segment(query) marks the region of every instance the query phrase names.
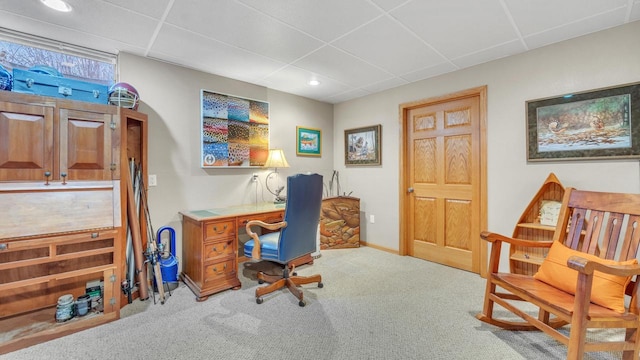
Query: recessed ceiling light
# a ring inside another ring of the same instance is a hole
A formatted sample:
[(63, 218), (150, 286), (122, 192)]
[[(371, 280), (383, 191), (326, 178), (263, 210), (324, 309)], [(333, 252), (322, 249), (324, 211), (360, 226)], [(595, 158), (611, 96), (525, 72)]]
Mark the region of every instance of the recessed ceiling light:
[(310, 85), (313, 86), (317, 86), (321, 83), (317, 80), (311, 80), (307, 83)]
[(62, 0), (40, 0), (42, 3), (48, 7), (57, 11), (64, 12), (68, 12), (72, 11), (72, 7), (66, 2)]

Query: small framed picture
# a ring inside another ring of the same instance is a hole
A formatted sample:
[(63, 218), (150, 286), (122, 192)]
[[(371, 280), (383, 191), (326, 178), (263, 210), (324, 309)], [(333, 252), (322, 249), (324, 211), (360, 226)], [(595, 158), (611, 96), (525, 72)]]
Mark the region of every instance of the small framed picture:
[(308, 128), (297, 126), (297, 141), (296, 154), (299, 156), (321, 156), (322, 152), (322, 140), (321, 138), (322, 134), (320, 129)]
[(345, 165), (381, 165), (381, 125), (376, 125), (372, 126), (345, 130)]

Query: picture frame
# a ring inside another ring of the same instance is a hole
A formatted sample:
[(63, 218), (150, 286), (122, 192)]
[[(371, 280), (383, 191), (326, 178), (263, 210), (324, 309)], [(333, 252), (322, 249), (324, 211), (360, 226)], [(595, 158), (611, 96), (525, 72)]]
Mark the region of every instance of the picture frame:
[(527, 123), (527, 162), (547, 161), (617, 159), (631, 159), (640, 158), (640, 82), (541, 99), (526, 101)]
[(381, 165), (381, 124), (370, 126), (344, 130), (345, 152), (345, 165), (350, 166), (373, 165)]
[(296, 141), (296, 154), (299, 156), (316, 156), (320, 157), (322, 154), (322, 131), (319, 129), (297, 126), (296, 129), (297, 134)]
[(268, 102), (215, 92), (201, 89), (201, 117), (200, 121), (201, 131), (201, 145), (200, 164), (201, 168), (257, 168), (264, 165), (268, 156), (269, 146), (269, 106)]

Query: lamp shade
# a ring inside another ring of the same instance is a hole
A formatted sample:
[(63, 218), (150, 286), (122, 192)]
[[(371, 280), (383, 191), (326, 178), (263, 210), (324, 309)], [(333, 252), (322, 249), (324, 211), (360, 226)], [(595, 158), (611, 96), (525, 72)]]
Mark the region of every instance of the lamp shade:
[(290, 167), (285, 157), (282, 149), (269, 149), (268, 157), (263, 167), (274, 168), (279, 168)]

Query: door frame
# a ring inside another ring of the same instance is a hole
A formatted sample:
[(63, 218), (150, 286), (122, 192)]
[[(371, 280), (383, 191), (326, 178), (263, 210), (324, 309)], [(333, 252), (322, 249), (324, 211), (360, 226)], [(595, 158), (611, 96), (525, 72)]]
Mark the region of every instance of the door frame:
[[(410, 186), (405, 171), (405, 162), (408, 152), (407, 135), (407, 111), (416, 107), (428, 106), (475, 96), (479, 96), (479, 112), (480, 132), (479, 136), (480, 146), (480, 195), (480, 229), (487, 229), (487, 143), (486, 139), (487, 117), (487, 85), (477, 87), (453, 93), (400, 104), (399, 108), (400, 136), (399, 177), (400, 181), (399, 192), (399, 255), (408, 255), (409, 240), (406, 223), (409, 213), (408, 207), (409, 201), (407, 190)], [(479, 264), (479, 269), (474, 269), (474, 272), (479, 273), (482, 277), (486, 277), (488, 257), (488, 247), (486, 242), (480, 240), (480, 233), (469, 241), (479, 241), (479, 253), (471, 255), (478, 258), (473, 262)]]

